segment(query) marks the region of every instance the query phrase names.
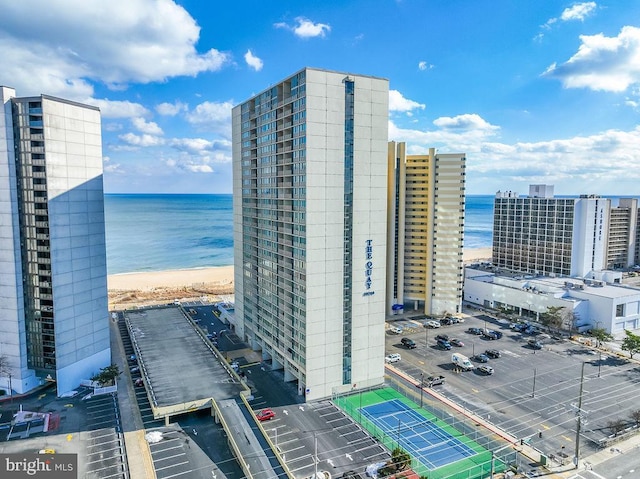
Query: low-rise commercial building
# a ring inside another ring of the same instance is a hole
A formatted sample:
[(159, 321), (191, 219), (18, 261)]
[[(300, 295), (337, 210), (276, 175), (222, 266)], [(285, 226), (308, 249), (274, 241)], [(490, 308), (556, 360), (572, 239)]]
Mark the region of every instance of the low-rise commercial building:
[(466, 302), (489, 308), (511, 310), (518, 314), (537, 318), (551, 307), (564, 307), (566, 313), (574, 313), (574, 324), (564, 324), (565, 329), (575, 328), (580, 331), (593, 328), (602, 328), (617, 338), (623, 338), (625, 330), (636, 331), (640, 328), (640, 289), (616, 284), (620, 273), (606, 272), (599, 279), (521, 276), (502, 275), (487, 268), (478, 265), (465, 268), (465, 277), (464, 298)]

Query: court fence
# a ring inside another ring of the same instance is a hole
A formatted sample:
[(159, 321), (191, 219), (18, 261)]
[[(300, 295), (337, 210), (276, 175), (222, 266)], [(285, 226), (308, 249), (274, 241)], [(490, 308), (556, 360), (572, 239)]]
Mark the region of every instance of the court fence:
[(383, 387), (375, 387), (333, 395), (333, 402), (390, 451), (400, 446), (403, 433), (408, 432), (400, 423), (396, 431), (384, 430), (361, 413), (369, 405), (396, 400), (402, 398), (405, 405), (423, 416), (425, 420), (434, 422), (440, 428), (448, 432), (472, 447), (476, 451), (476, 455), (431, 469), (416, 458), (411, 456), (411, 467), (421, 478), (436, 479), (483, 479), (491, 477), (492, 472), (497, 473), (509, 470), (517, 471), (519, 461), (523, 461), (524, 457), (518, 457), (517, 451), (510, 449), (508, 443), (497, 439), (475, 422), (451, 410), (446, 406), (427, 394), (421, 393), (419, 388), (410, 389), (405, 385), (389, 379)]

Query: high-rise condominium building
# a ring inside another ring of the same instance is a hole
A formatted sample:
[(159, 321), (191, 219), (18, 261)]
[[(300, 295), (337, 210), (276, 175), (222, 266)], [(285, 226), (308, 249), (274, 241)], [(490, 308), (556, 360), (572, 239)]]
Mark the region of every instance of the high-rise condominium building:
[(388, 150), (388, 188), (387, 291), (386, 309), (389, 314), (403, 306), (404, 311), (418, 310), (427, 314), (439, 315), (461, 311), (463, 280), (463, 253), (465, 193), (465, 154), (436, 154), (432, 147), (427, 155), (407, 155), (405, 143), (390, 142)]
[(637, 249), (638, 236), (640, 232), (638, 228), (638, 218), (639, 214), (638, 205), (638, 200), (635, 198), (621, 198), (617, 207), (612, 207), (610, 213), (609, 227), (607, 233), (607, 254), (606, 263), (608, 269), (616, 269), (625, 268), (637, 264), (639, 264), (640, 260)]
[(611, 200), (594, 195), (582, 195), (577, 198), (555, 198), (552, 185), (531, 185), (528, 197), (522, 197), (511, 191), (497, 193), (494, 204), (493, 263), (499, 267), (514, 271), (543, 275), (586, 276), (592, 272), (634, 265), (637, 237), (637, 200), (622, 199), (617, 207), (611, 207)]
[(233, 108), (234, 236), (235, 260), (235, 310), (238, 334), (271, 361), (274, 369), (283, 369), (285, 381), (297, 381), (299, 392), (309, 400), (327, 397), (337, 392), (378, 384), (383, 382), (386, 225), (386, 163), (388, 119), (388, 80), (365, 76), (306, 68)]
[(106, 257), (103, 200), (100, 114), (97, 108), (47, 96), (17, 98), (13, 89), (0, 86), (0, 270), (0, 356), (4, 357), (8, 366), (0, 375), (0, 387), (22, 393), (30, 390), (47, 380), (56, 380), (59, 394), (69, 391), (110, 363), (109, 325), (106, 280)]

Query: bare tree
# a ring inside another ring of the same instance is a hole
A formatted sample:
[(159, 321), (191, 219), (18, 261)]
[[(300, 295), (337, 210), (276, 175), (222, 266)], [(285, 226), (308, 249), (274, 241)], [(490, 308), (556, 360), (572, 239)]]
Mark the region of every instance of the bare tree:
[(9, 360), (8, 356), (4, 355), (0, 355), (0, 376), (4, 376), (9, 374), (11, 372), (11, 368), (9, 364)]
[(637, 426), (639, 426), (640, 424), (640, 409), (638, 409), (630, 412), (630, 416), (636, 425)]
[(626, 423), (621, 419), (616, 419), (607, 422), (606, 426), (611, 432), (614, 436), (615, 437), (626, 428)]

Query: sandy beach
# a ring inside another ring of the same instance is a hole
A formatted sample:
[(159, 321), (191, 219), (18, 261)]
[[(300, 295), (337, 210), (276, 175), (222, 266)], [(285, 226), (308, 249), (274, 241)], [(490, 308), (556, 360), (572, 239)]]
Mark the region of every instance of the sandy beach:
[[(225, 292), (232, 288), (234, 267), (230, 265), (228, 266), (148, 272), (117, 274), (108, 276), (108, 290), (111, 292), (152, 291), (160, 288), (177, 289), (194, 289), (201, 290), (206, 287), (215, 289), (217, 287)], [(490, 260), (492, 253), (491, 247), (486, 248), (468, 249), (464, 251), (463, 259), (465, 263), (481, 260)]]

